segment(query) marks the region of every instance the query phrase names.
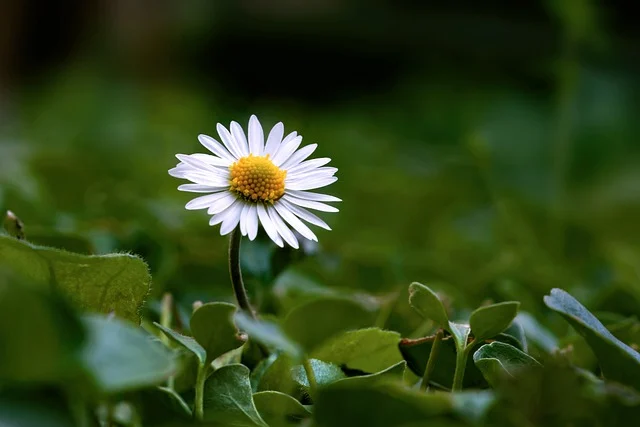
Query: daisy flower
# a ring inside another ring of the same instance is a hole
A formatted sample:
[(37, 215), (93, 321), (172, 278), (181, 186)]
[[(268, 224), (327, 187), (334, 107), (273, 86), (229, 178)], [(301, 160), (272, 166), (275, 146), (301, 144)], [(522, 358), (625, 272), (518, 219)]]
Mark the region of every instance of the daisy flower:
[(229, 129), (218, 123), (217, 130), (222, 143), (207, 135), (199, 135), (198, 140), (213, 154), (176, 154), (181, 163), (169, 170), (169, 175), (192, 181), (177, 188), (182, 191), (207, 194), (193, 199), (185, 205), (188, 210), (206, 209), (211, 218), (208, 224), (213, 225), (221, 224), (220, 235), (227, 235), (239, 226), (242, 234), (254, 241), (260, 224), (268, 235), (278, 246), (283, 247), (284, 242), (297, 249), (299, 244), (292, 228), (306, 239), (317, 241), (316, 235), (303, 221), (330, 230), (330, 226), (308, 209), (327, 212), (338, 212), (336, 208), (325, 203), (342, 201), (335, 197), (308, 191), (327, 186), (336, 181), (336, 168), (324, 166), (330, 162), (329, 158), (307, 159), (317, 147), (315, 143), (299, 148), (303, 139), (295, 131), (284, 137), (284, 125), (278, 122), (270, 131), (265, 141), (263, 129), (256, 115), (251, 115), (247, 135), (238, 123), (232, 121)]

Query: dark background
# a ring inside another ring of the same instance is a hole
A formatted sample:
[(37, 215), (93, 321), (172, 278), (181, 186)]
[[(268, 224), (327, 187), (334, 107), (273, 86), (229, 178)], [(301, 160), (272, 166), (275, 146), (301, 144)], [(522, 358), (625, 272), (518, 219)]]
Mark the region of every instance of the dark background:
[[(311, 283), (380, 293), (403, 288), (412, 280), (440, 282), (454, 296), (472, 304), (488, 299), (518, 299), (532, 312), (550, 287), (569, 288), (589, 306), (589, 300), (626, 314), (640, 298), (640, 169), (638, 136), (640, 35), (631, 3), (578, 0), (536, 2), (318, 1), (279, 0), (42, 2), (5, 0), (0, 13), (0, 208), (13, 210), (25, 222), (28, 240), (89, 253), (131, 251), (146, 257), (154, 276), (154, 298), (167, 289), (186, 304), (197, 298), (229, 298), (225, 241), (202, 213), (182, 209), (190, 196), (175, 190), (179, 182), (166, 173), (177, 161), (173, 154), (203, 151), (195, 137), (200, 133), (215, 134), (215, 123), (245, 122), (255, 112), (267, 128), (279, 121), (320, 146), (316, 155), (332, 157), (340, 180), (326, 191), (343, 199), (340, 213), (324, 216), (334, 231), (319, 231), (320, 246), (304, 257), (297, 253), (292, 267)], [(252, 294), (264, 303), (276, 271), (265, 272), (260, 260), (291, 255), (272, 252), (272, 245), (266, 239), (244, 246), (245, 271)]]

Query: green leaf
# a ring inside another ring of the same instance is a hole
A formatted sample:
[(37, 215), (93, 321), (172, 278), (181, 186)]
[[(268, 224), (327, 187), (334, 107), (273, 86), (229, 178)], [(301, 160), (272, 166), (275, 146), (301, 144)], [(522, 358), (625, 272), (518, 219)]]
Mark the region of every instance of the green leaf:
[(80, 350), (85, 338), (85, 329), (65, 300), (43, 289), (25, 284), (24, 279), (9, 275), (0, 270), (0, 383), (13, 382), (54, 382), (77, 376), (79, 371), (76, 355)]
[(37, 400), (32, 396), (20, 396), (15, 391), (9, 395), (7, 392), (0, 396), (0, 426), (9, 427), (73, 427), (77, 425), (65, 408), (65, 403), (62, 401), (49, 401), (50, 399), (41, 398)]
[(596, 317), (568, 293), (560, 289), (552, 289), (550, 295), (544, 297), (544, 302), (548, 307), (562, 315), (585, 339), (597, 357), (604, 376), (612, 380), (631, 385), (640, 390), (640, 354), (625, 344), (608, 331)]
[(160, 425), (169, 421), (180, 421), (184, 422), (192, 419), (192, 411), (182, 397), (173, 390), (166, 387), (155, 387), (139, 391), (138, 398), (141, 417), (146, 425)]
[(539, 322), (529, 313), (521, 311), (516, 318), (516, 321), (520, 323), (528, 340), (534, 343), (539, 348), (549, 353), (551, 353), (559, 348), (558, 340), (552, 332), (551, 332)]
[(258, 412), (253, 400), (249, 376), (250, 372), (246, 366), (238, 364), (231, 364), (223, 367), (216, 371), (207, 379), (204, 389), (204, 421), (214, 421), (222, 425), (245, 426), (255, 426), (268, 427)]
[[(527, 352), (528, 348), (527, 341), (524, 329), (521, 323), (516, 316), (509, 327), (495, 337), (495, 339), (502, 342), (506, 342), (513, 345), (519, 349), (523, 351)], [(500, 337), (501, 339), (497, 338)]]
[(176, 366), (173, 356), (169, 350), (156, 339), (140, 328), (135, 327), (128, 323), (115, 318), (111, 319), (97, 315), (88, 315), (83, 318), (88, 334), (87, 343), (82, 352), (81, 357), (99, 392), (108, 394), (117, 393), (159, 384), (175, 372)]
[(449, 330), (449, 317), (443, 304), (435, 292), (426, 286), (416, 282), (414, 282), (409, 287), (409, 304), (421, 315), (425, 318), (433, 321), (442, 328)]
[(223, 354), (244, 345), (244, 340), (239, 337), (237, 329), (233, 322), (233, 316), (236, 311), (236, 307), (232, 304), (219, 302), (205, 304), (198, 308), (193, 314), (190, 321), (190, 328), (194, 338), (206, 351), (206, 363), (210, 362)]
[(253, 396), (254, 402), (257, 409), (264, 421), (271, 427), (282, 427), (294, 425), (311, 416), (311, 412), (304, 406), (294, 398), (286, 394), (275, 391), (256, 392)]
[[(446, 337), (441, 343), (436, 361), (435, 368), (430, 378), (430, 383), (449, 389), (451, 388), (456, 365), (456, 345), (452, 337)], [(404, 339), (399, 343), (399, 348), (408, 366), (415, 375), (422, 378), (430, 355), (434, 336), (412, 340), (410, 339)], [(474, 364), (471, 358), (468, 358), (463, 381), (463, 387), (468, 388), (486, 388), (488, 385), (482, 374)]]
[(403, 359), (398, 347), (400, 336), (397, 332), (387, 331), (376, 328), (369, 328), (344, 332), (328, 340), (311, 353), (311, 357), (328, 362), (369, 373), (375, 373), (397, 363)]
[[(325, 386), (341, 379), (346, 378), (346, 376), (339, 366), (316, 359), (310, 359), (309, 361), (315, 375), (316, 382), (319, 387)], [(295, 382), (306, 391), (309, 389), (309, 382), (305, 371), (303, 365), (297, 365), (292, 368), (292, 376)]]
[(283, 329), (289, 337), (302, 346), (305, 351), (310, 352), (325, 341), (341, 332), (370, 326), (374, 321), (374, 313), (368, 310), (362, 305), (352, 300), (340, 298), (324, 298), (311, 301), (298, 306), (288, 314), (283, 324)]
[(471, 314), (469, 323), (473, 334), (477, 342), (491, 338), (507, 329), (517, 314), (520, 303), (512, 301), (510, 302), (504, 302), (478, 308)]
[(197, 357), (200, 364), (204, 364), (206, 360), (206, 351), (194, 338), (183, 335), (164, 326), (154, 321), (154, 326), (161, 330), (169, 339), (183, 348), (191, 352)]
[(319, 388), (318, 395), (314, 408), (314, 419), (319, 426), (334, 427), (349, 427), (362, 425), (372, 427), (379, 427), (400, 426), (412, 423), (419, 425), (440, 426), (444, 425), (451, 426), (459, 425), (453, 420), (444, 418), (454, 410), (451, 394), (447, 393), (425, 393), (415, 390), (408, 389), (399, 384), (385, 383), (372, 386), (368, 384), (346, 381), (339, 381), (327, 387)]
[(466, 347), (471, 330), (470, 326), (466, 324), (457, 323), (449, 322), (449, 330), (453, 337), (458, 351), (462, 351)]
[(256, 391), (278, 391), (292, 395), (297, 395), (299, 388), (294, 381), (292, 375), (292, 369), (294, 364), (290, 356), (285, 353), (276, 354), (274, 360), (265, 359), (271, 361), (260, 377), (256, 378), (257, 384)]
[(299, 345), (287, 336), (277, 324), (264, 320), (255, 320), (242, 311), (237, 311), (235, 317), (235, 321), (239, 328), (248, 334), (251, 340), (261, 343), (267, 346), (272, 347), (284, 352), (296, 360), (301, 359), (302, 355), (302, 351)]
[(485, 417), (496, 401), (496, 397), (492, 391), (486, 390), (481, 391), (464, 391), (452, 394), (454, 412), (462, 418), (473, 424), (479, 424)]
[(32, 281), (58, 290), (68, 297), (74, 305), (85, 310), (107, 314), (113, 312), (119, 317), (139, 324), (141, 319), (140, 310), (150, 289), (151, 279), (147, 265), (138, 257), (127, 254), (119, 254), (95, 256), (82, 255), (51, 248), (38, 246), (6, 236), (0, 236), (0, 266), (6, 267)]
[(508, 344), (496, 341), (490, 344), (486, 344), (481, 347), (474, 353), (473, 358), (475, 364), (482, 372), (487, 381), (494, 387), (498, 385), (502, 378), (506, 376), (514, 377), (518, 370), (525, 368), (540, 368), (542, 365), (529, 355)]
[(386, 382), (393, 381), (397, 382), (402, 380), (406, 365), (406, 361), (402, 361), (392, 366), (391, 366), (384, 370), (371, 374), (351, 377), (339, 380), (338, 381), (358, 382), (359, 383), (371, 386)]

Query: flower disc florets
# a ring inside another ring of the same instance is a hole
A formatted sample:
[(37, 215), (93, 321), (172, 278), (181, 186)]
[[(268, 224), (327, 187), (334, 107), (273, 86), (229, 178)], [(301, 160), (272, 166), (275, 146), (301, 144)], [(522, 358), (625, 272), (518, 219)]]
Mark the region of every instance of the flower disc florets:
[(235, 162), (229, 167), (230, 173), (230, 190), (236, 192), (248, 201), (257, 202), (267, 202), (272, 204), (279, 199), (285, 194), (285, 185), (286, 171), (282, 170), (273, 164), (269, 155), (263, 156), (255, 156), (251, 154), (241, 158)]

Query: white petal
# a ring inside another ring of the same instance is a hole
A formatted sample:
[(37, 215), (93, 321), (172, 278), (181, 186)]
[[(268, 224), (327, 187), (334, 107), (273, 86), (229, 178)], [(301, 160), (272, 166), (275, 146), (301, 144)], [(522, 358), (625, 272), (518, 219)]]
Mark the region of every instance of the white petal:
[(317, 147), (317, 144), (311, 144), (304, 147), (294, 153), (287, 161), (282, 164), (281, 168), (287, 170), (292, 167), (297, 165), (310, 156)]
[(211, 194), (203, 196), (198, 197), (190, 201), (186, 204), (185, 208), (189, 210), (196, 210), (210, 207), (214, 204), (228, 196), (229, 196), (229, 193), (225, 191), (220, 192)]
[(277, 167), (285, 163), (300, 145), (302, 141), (302, 137), (298, 136), (287, 142), (283, 142), (283, 143), (277, 153), (273, 156), (272, 161)]
[(216, 127), (219, 134), (225, 146), (233, 156), (237, 159), (242, 158), (242, 153), (240, 149), (239, 145), (228, 130), (222, 124), (218, 123)]
[(265, 155), (269, 154), (272, 158), (277, 151), (280, 147), (284, 133), (284, 128), (283, 123), (279, 122), (272, 128), (268, 136), (264, 152)]
[(318, 168), (330, 162), (332, 160), (329, 158), (318, 158), (316, 159), (308, 160), (290, 168), (287, 172), (293, 174), (303, 171), (307, 171)]
[(267, 206), (267, 211), (278, 232), (289, 245), (296, 249), (300, 248), (299, 247), (298, 242), (293, 232), (289, 229), (273, 206)]
[(283, 198), (288, 201), (299, 206), (320, 211), (329, 212), (338, 212), (339, 210), (334, 207), (320, 202), (307, 200), (303, 199), (299, 199), (285, 194)]
[(251, 115), (249, 122), (248, 131), (249, 148), (249, 152), (254, 155), (262, 156), (264, 149), (264, 136), (263, 129), (258, 119), (255, 115)]
[(200, 153), (195, 153), (190, 155), (191, 156), (208, 164), (214, 166), (218, 166), (227, 168), (233, 163), (229, 160), (223, 159), (212, 155)]
[(222, 212), (230, 206), (237, 200), (236, 196), (228, 192), (223, 192), (225, 195), (225, 197), (221, 197), (212, 204), (210, 206), (206, 212), (210, 215), (214, 215)]
[(229, 186), (229, 181), (213, 174), (207, 174), (198, 172), (196, 171), (190, 170), (185, 172), (178, 172), (171, 175), (178, 177), (189, 180), (197, 184), (201, 184), (206, 185), (217, 187), (221, 189), (228, 188)]
[(332, 176), (334, 177), (330, 177), (314, 180), (309, 181), (305, 180), (296, 181), (290, 184), (287, 184), (287, 190), (291, 189), (292, 190), (309, 190), (326, 186), (331, 184), (337, 181), (338, 177)]
[(208, 149), (219, 157), (227, 160), (234, 163), (236, 159), (219, 142), (207, 135), (202, 134), (198, 136), (199, 142), (206, 148)]
[(178, 187), (179, 192), (180, 191), (199, 193), (213, 193), (219, 191), (219, 187), (210, 186), (199, 184), (183, 184)]
[(229, 215), (229, 217), (224, 220), (220, 228), (220, 234), (223, 235), (227, 235), (237, 227), (240, 220), (240, 215), (236, 214), (235, 215), (235, 211), (233, 215)]
[(222, 212), (213, 216), (212, 217), (209, 222), (210, 225), (214, 225), (218, 224), (222, 222), (232, 215), (237, 215), (239, 219), (241, 209), (243, 204), (240, 200), (236, 200), (232, 205)]
[(301, 180), (309, 181), (332, 177), (338, 170), (335, 168), (318, 168), (311, 171), (304, 172), (300, 172), (293, 174), (287, 174), (285, 179), (285, 183), (292, 183)]
[(281, 203), (288, 209), (297, 216), (302, 219), (310, 223), (325, 229), (330, 230), (332, 229), (321, 219), (314, 214), (301, 207), (295, 205), (281, 198), (279, 201)]
[(310, 200), (324, 202), (341, 202), (342, 200), (334, 196), (316, 193), (304, 191), (291, 190), (286, 193), (301, 199)]
[(226, 167), (219, 167), (208, 164), (191, 155), (177, 154), (175, 156), (185, 164), (192, 167), (192, 169), (200, 173), (208, 174), (212, 174), (219, 177), (224, 178), (229, 178), (229, 169)]
[(230, 128), (232, 136), (233, 136), (238, 144), (243, 157), (248, 156), (249, 152), (249, 146), (244, 131), (240, 125), (236, 122), (232, 120)]
[(246, 218), (247, 223), (246, 225), (248, 237), (252, 242), (256, 238), (258, 230), (258, 220), (257, 205), (255, 204), (251, 204), (249, 212)]
[(284, 246), (283, 240), (278, 233), (276, 228), (269, 216), (263, 204), (258, 202), (257, 206), (257, 211), (258, 217), (265, 231), (271, 239), (275, 243), (280, 247)]
[(250, 205), (247, 203), (245, 203), (242, 209), (240, 217), (240, 227), (241, 233), (243, 236), (247, 235), (247, 214), (249, 213)]
[(315, 234), (303, 223), (296, 216), (286, 209), (286, 207), (282, 204), (277, 201), (274, 205), (274, 207), (280, 215), (286, 221), (294, 228), (303, 236), (308, 239), (317, 242), (318, 240)]

